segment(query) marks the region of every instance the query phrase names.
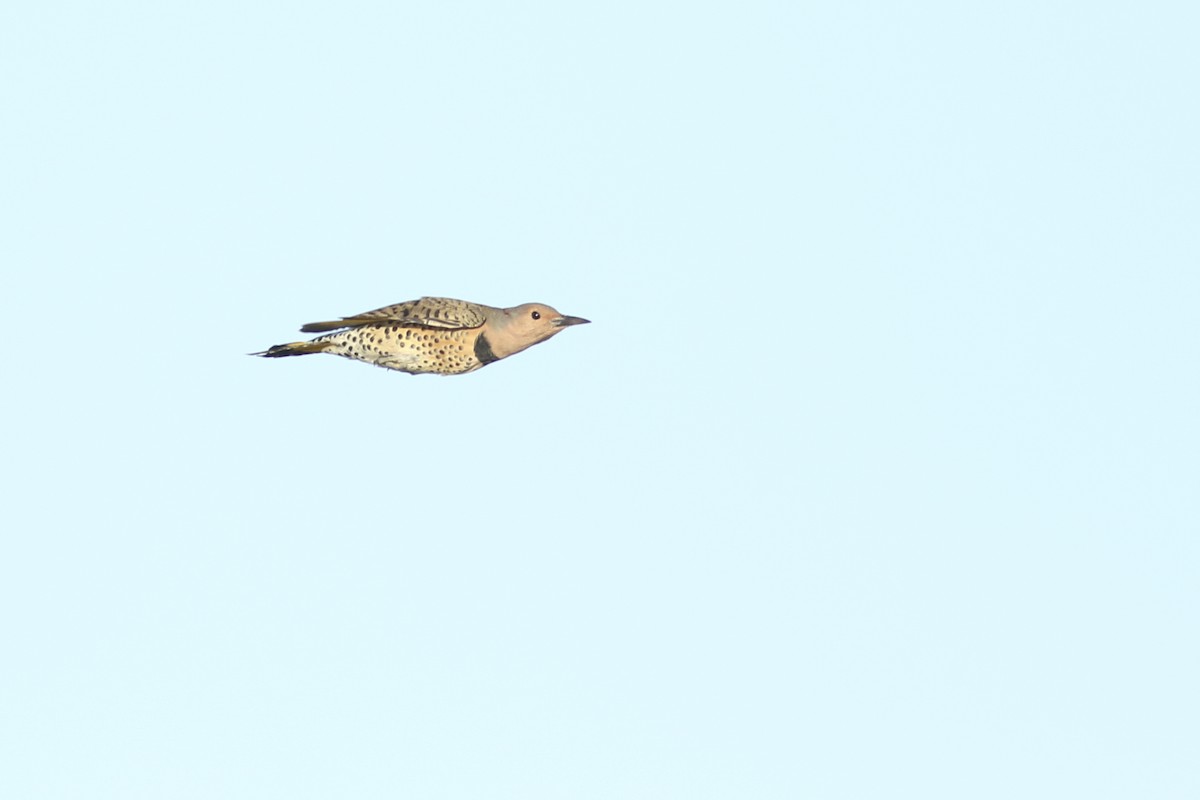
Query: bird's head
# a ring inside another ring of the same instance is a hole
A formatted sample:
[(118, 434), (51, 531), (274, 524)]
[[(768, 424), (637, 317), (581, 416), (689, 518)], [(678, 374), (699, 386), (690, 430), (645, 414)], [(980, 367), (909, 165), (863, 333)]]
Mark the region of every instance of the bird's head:
[(496, 323), (494, 332), (488, 336), (493, 349), (498, 356), (505, 357), (548, 339), (566, 327), (590, 323), (587, 319), (564, 315), (548, 305), (537, 303), (529, 303), (509, 308), (503, 309)]

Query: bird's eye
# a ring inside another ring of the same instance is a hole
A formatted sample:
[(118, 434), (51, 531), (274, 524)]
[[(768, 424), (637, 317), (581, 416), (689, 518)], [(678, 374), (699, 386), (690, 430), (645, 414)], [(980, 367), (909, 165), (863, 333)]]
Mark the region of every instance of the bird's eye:
[(538, 320), (542, 317), (541, 316), (540, 312), (534, 310), (531, 314), (532, 319), (534, 320)]

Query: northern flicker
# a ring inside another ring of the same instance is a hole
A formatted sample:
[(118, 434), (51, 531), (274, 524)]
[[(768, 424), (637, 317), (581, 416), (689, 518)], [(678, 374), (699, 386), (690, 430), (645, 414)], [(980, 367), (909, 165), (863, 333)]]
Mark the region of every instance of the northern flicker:
[(418, 300), (393, 305), (333, 321), (306, 324), (300, 330), (305, 333), (331, 332), (308, 341), (276, 345), (254, 355), (272, 358), (320, 353), (329, 353), (412, 374), (429, 373), (448, 375), (467, 373), (519, 352), (550, 338), (568, 326), (589, 323), (586, 319), (563, 315), (549, 306), (533, 303), (507, 308), (498, 308), (447, 298), (425, 297)]

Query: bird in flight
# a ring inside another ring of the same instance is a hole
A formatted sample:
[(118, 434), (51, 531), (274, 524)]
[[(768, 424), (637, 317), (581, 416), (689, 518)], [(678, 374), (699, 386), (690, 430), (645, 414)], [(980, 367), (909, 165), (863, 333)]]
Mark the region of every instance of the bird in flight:
[(508, 308), (499, 308), (448, 298), (424, 297), (332, 321), (309, 323), (300, 328), (302, 332), (324, 334), (308, 341), (280, 344), (252, 355), (272, 358), (322, 353), (328, 353), (412, 374), (428, 373), (444, 375), (466, 374), (547, 340), (568, 326), (590, 323), (586, 319), (564, 315), (544, 304), (530, 303)]

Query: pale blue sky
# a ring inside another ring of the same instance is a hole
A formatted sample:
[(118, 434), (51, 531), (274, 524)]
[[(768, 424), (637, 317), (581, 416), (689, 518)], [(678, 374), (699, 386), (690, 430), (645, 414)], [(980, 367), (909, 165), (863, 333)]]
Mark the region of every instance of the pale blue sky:
[[(1185, 2), (787, 3), (116, 3), (15, 2), (0, 10), (0, 252), (7, 332), (0, 609), (0, 796), (7, 798), (683, 798), (1193, 798), (1199, 796), (1200, 427), (1198, 11)], [(539, 300), (595, 322), (471, 376), (416, 378), (324, 356), (266, 362), (243, 354), (295, 338), (298, 325), (431, 293), (503, 305)]]

